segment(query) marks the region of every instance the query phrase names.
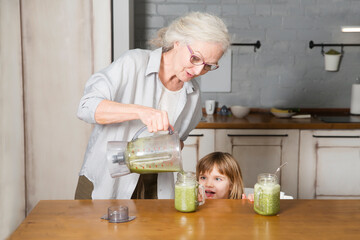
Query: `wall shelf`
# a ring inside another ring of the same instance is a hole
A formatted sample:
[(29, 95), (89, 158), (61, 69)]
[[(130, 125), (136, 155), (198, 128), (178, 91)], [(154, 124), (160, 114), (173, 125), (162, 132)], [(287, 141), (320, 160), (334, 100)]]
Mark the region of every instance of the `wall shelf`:
[(324, 47), (330, 47), (334, 46), (337, 47), (341, 47), (341, 53), (343, 53), (343, 48), (346, 47), (356, 47), (360, 46), (360, 44), (351, 44), (337, 43), (339, 44), (335, 43), (322, 43), (316, 44), (312, 41), (310, 41), (309, 44), (309, 48), (311, 49), (315, 47), (320, 47), (322, 48), (321, 52), (323, 56), (324, 54)]

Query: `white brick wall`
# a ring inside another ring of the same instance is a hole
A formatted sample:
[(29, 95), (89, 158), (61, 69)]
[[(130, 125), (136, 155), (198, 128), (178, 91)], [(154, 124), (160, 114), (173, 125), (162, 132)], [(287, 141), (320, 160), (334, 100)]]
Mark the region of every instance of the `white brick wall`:
[(284, 107), (325, 108), (348, 108), (350, 104), (351, 85), (360, 74), (360, 47), (344, 47), (345, 54), (342, 60), (339, 72), (325, 72), (324, 67), (324, 62), (320, 47), (309, 49), (308, 45), (311, 39), (316, 43), (360, 43), (360, 33), (341, 33), (341, 26), (348, 25), (360, 25), (360, 0), (135, 0), (135, 31), (136, 47), (149, 48), (146, 41), (153, 37), (158, 29), (168, 25), (173, 19), (190, 11), (206, 11), (220, 16), (227, 24), (234, 42), (254, 42), (260, 39), (262, 46), (254, 53), (252, 47), (244, 47), (232, 46), (233, 53), (232, 88), (232, 93), (203, 93), (203, 102), (209, 98), (216, 99), (220, 105), (224, 104), (228, 106), (239, 104), (247, 105), (251, 107), (269, 107), (273, 106)]

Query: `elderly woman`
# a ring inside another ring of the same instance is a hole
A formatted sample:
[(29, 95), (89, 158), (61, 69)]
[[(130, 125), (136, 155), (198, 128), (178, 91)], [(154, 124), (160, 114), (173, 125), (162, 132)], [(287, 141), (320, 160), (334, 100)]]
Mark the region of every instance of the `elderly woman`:
[(182, 145), (191, 130), (195, 128), (202, 116), (202, 109), (199, 86), (194, 78), (218, 68), (218, 61), (229, 46), (229, 35), (225, 24), (217, 17), (207, 13), (193, 12), (172, 22), (169, 27), (159, 30), (158, 38), (151, 42), (161, 48), (152, 51), (137, 49), (128, 51), (106, 68), (90, 77), (86, 84), (84, 94), (79, 104), (78, 117), (86, 122), (95, 124), (88, 144), (75, 195), (75, 199), (124, 199), (151, 198), (168, 199), (174, 197), (174, 184), (173, 173), (143, 174), (134, 173), (114, 179), (110, 176), (106, 161), (106, 145), (108, 141), (130, 141), (136, 131), (145, 124), (150, 133), (168, 130), (169, 127), (178, 132)]

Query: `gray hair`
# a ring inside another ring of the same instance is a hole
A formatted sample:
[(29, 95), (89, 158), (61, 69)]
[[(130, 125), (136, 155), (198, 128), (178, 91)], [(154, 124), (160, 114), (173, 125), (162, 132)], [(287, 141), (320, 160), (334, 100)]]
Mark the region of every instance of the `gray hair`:
[(178, 41), (184, 44), (189, 44), (195, 41), (199, 41), (217, 43), (221, 44), (224, 51), (225, 52), (228, 48), (230, 44), (230, 37), (228, 33), (228, 30), (224, 22), (218, 16), (212, 15), (208, 13), (196, 12), (192, 12), (188, 14), (175, 20), (167, 27), (159, 30), (157, 38), (151, 40), (150, 43), (158, 47), (162, 47), (165, 52), (173, 48), (174, 42)]

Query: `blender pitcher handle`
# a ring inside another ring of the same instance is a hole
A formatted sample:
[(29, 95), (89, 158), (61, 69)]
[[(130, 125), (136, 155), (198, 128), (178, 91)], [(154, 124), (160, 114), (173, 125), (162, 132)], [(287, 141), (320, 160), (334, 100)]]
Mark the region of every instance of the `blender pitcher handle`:
[[(141, 133), (147, 129), (147, 128), (146, 124), (145, 126), (141, 127), (135, 134), (131, 141), (133, 141), (137, 139)], [(171, 128), (170, 126), (168, 129), (170, 135), (172, 135), (174, 133), (172, 129)]]
[(132, 141), (136, 140), (141, 133), (148, 128), (147, 127), (146, 125), (142, 127), (135, 133), (135, 134), (131, 141)]
[[(198, 183), (198, 187), (201, 198), (201, 201), (198, 201), (198, 206), (200, 206), (204, 204), (205, 202), (205, 195), (206, 197), (205, 192), (205, 187), (202, 185)], [(199, 200), (199, 197), (198, 198)]]

